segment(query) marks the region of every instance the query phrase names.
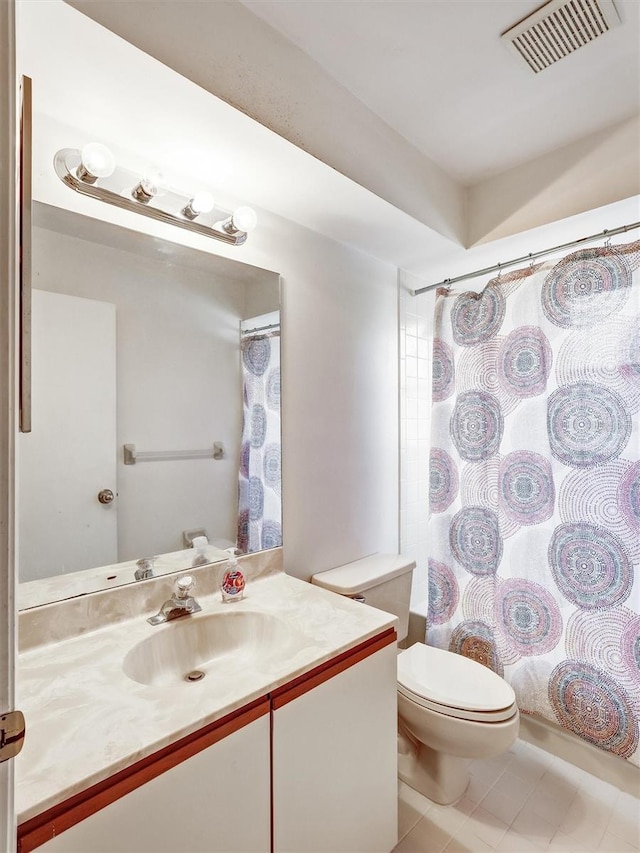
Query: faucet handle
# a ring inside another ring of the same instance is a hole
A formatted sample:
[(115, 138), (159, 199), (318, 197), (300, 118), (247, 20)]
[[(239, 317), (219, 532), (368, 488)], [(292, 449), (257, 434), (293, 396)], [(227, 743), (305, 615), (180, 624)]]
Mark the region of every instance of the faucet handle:
[(188, 597), (190, 591), (195, 586), (195, 582), (192, 576), (188, 575), (177, 578), (176, 585), (178, 598), (184, 598)]

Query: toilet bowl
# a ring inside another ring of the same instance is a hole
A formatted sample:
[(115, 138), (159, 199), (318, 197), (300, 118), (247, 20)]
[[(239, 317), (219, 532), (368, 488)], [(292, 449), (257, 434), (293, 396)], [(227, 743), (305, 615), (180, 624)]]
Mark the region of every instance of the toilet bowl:
[(463, 795), (469, 780), (468, 768), (472, 760), (494, 757), (509, 749), (517, 737), (519, 728), (519, 714), (512, 688), (499, 676), (480, 663), (451, 652), (417, 643), (398, 655), (398, 772), (401, 779), (430, 799), (442, 804), (453, 804)]
[[(463, 795), (469, 780), (469, 765), (472, 760), (496, 756), (509, 749), (517, 737), (519, 728), (519, 714), (512, 688), (501, 677), (478, 662), (448, 651), (416, 643), (398, 654), (398, 774), (403, 781), (430, 799), (442, 804), (453, 804)], [(415, 561), (396, 554), (375, 554), (348, 564), (315, 574), (312, 583), (394, 614), (398, 617), (398, 640), (402, 641), (407, 635), (412, 573)]]

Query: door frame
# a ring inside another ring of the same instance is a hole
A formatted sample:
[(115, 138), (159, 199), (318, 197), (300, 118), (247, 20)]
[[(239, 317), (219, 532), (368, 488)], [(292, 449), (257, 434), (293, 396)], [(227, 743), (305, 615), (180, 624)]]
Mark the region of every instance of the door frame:
[[(0, 710), (4, 712), (15, 708), (15, 660), (17, 645), (17, 623), (15, 601), (16, 580), (15, 575), (15, 436), (17, 420), (16, 376), (17, 307), (16, 303), (18, 254), (17, 173), (17, 112), (15, 50), (15, 0), (0, 0), (0, 89), (3, 93), (0, 103)], [(16, 824), (14, 786), (14, 762), (10, 760), (0, 764), (0, 849), (11, 852), (16, 850)]]

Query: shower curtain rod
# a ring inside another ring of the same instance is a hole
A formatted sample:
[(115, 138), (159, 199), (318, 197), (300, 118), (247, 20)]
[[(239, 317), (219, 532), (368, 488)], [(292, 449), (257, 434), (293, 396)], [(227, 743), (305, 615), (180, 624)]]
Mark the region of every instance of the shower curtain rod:
[(246, 330), (241, 330), (241, 335), (249, 335), (264, 331), (280, 329), (280, 322), (261, 326)]
[(464, 280), (477, 277), (494, 272), (498, 272), (507, 267), (522, 263), (529, 262), (542, 256), (600, 239), (607, 238), (632, 230), (640, 228), (640, 221), (609, 230), (605, 230), (597, 234), (572, 241), (554, 247), (529, 254), (506, 262), (500, 263), (459, 276), (445, 279), (443, 281), (413, 290), (411, 295), (416, 296), (438, 287), (449, 287), (453, 284)]

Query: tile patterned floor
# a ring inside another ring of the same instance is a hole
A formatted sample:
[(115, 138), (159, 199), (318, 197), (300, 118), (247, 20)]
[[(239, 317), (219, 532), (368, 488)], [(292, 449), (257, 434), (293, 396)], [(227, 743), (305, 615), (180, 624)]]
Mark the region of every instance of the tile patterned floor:
[(471, 782), (464, 796), (456, 806), (443, 807), (428, 800), (403, 783), (399, 782), (399, 842), (393, 853), (493, 853), (538, 853), (543, 850), (558, 853), (638, 853), (640, 849), (640, 800), (629, 795), (539, 748), (518, 740), (509, 752), (493, 760), (473, 762), (471, 770)]

